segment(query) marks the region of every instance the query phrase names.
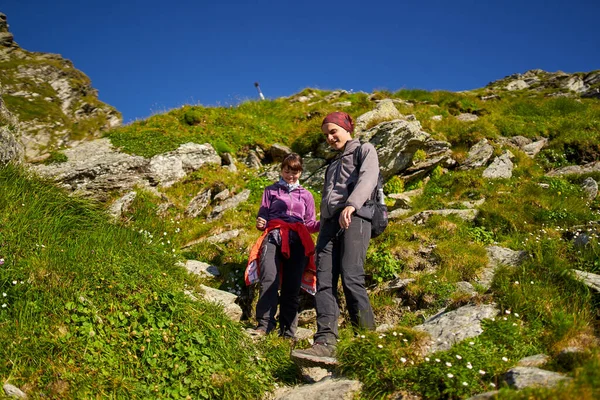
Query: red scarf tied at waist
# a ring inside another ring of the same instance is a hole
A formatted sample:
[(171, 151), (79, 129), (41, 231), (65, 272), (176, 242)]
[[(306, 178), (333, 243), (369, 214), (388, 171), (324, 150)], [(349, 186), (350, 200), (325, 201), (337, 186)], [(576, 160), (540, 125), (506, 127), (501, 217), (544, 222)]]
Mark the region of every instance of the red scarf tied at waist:
[(247, 286), (260, 281), (260, 264), (261, 250), (263, 241), (271, 230), (276, 229), (280, 229), (281, 243), (281, 254), (286, 258), (290, 258), (289, 237), (289, 231), (292, 230), (298, 233), (303, 246), (305, 254), (309, 259), (302, 276), (301, 286), (303, 290), (314, 295), (316, 292), (316, 266), (314, 260), (315, 247), (312, 238), (305, 225), (301, 222), (289, 223), (279, 219), (275, 219), (269, 221), (264, 231), (258, 240), (254, 244), (251, 249), (245, 273), (245, 281)]

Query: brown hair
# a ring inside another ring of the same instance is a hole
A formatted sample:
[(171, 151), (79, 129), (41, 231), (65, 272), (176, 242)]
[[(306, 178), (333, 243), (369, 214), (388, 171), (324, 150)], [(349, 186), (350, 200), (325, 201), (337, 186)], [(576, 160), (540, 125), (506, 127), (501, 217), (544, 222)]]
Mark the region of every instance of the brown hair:
[(282, 170), (286, 167), (295, 172), (299, 171), (302, 172), (303, 170), (303, 163), (302, 159), (300, 155), (296, 153), (290, 153), (290, 154), (286, 156), (283, 160), (281, 164), (281, 168)]

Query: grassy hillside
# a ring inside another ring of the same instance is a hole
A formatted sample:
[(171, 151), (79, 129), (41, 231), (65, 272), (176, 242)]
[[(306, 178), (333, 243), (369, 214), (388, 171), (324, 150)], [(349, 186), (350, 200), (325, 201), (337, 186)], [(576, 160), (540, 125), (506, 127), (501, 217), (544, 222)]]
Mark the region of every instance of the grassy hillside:
[[(489, 181), (481, 177), (481, 169), (469, 171), (435, 170), (428, 180), (410, 184), (425, 190), (414, 202), (413, 211), (444, 208), (457, 201), (486, 199), (473, 223), (450, 217), (434, 217), (421, 226), (393, 221), (384, 234), (371, 243), (366, 268), (377, 322), (395, 326), (385, 335), (370, 333), (357, 336), (344, 324), (339, 349), (342, 372), (363, 382), (362, 398), (391, 398), (404, 390), (429, 398), (462, 398), (501, 386), (501, 375), (523, 357), (543, 352), (553, 357), (547, 368), (574, 376), (573, 383), (555, 390), (502, 390), (499, 398), (596, 398), (600, 384), (597, 332), (599, 296), (572, 277), (571, 268), (600, 273), (598, 231), (590, 231), (590, 243), (579, 247), (570, 240), (571, 227), (600, 220), (600, 200), (587, 201), (579, 185), (585, 177), (549, 178), (543, 174), (552, 167), (600, 160), (600, 101), (592, 99), (552, 98), (524, 91), (500, 93), (498, 100), (481, 100), (487, 89), (464, 93), (407, 90), (375, 93), (374, 98), (397, 98), (413, 104), (396, 103), (401, 114), (415, 114), (425, 130), (438, 139), (451, 142), (456, 159), (463, 160), (470, 146), (485, 136), (501, 153), (500, 136), (547, 137), (549, 145), (533, 160), (518, 150), (512, 179)], [(258, 236), (253, 224), (262, 190), (270, 182), (240, 164), (237, 174), (212, 166), (201, 169), (164, 191), (172, 205), (163, 215), (158, 212), (162, 199), (141, 189), (132, 207), (117, 224), (107, 222), (99, 205), (76, 200), (12, 167), (0, 170), (0, 258), (4, 259), (0, 282), (7, 306), (0, 310), (0, 377), (36, 393), (58, 398), (114, 397), (149, 398), (259, 398), (263, 390), (297, 381), (298, 372), (288, 359), (289, 344), (272, 337), (253, 345), (243, 337), (240, 324), (231, 323), (214, 306), (190, 301), (182, 293), (183, 288), (197, 289), (200, 282), (173, 265), (178, 259), (193, 258), (219, 266), (221, 277), (204, 283), (237, 293), (252, 301), (242, 282), (248, 248)], [(375, 106), (365, 93), (342, 94), (334, 100), (324, 100), (331, 92), (307, 89), (298, 95), (314, 96), (309, 102), (293, 102), (288, 99), (243, 103), (235, 107), (186, 106), (109, 132), (112, 143), (127, 152), (148, 157), (173, 149), (186, 142), (210, 143), (220, 152), (230, 152), (240, 159), (258, 145), (266, 150), (275, 142), (286, 144), (302, 154), (315, 150), (323, 138), (318, 127), (324, 115), (339, 108), (334, 102), (351, 101), (346, 110), (356, 117)], [(469, 302), (497, 303), (503, 314), (485, 323), (483, 335), (425, 359), (418, 354), (425, 337), (410, 329), (443, 307), (456, 308)], [(492, 244), (528, 252), (529, 258), (521, 267), (500, 269), (489, 291), (475, 285), (478, 294), (472, 299), (456, 290), (458, 281), (471, 281), (487, 264), (485, 246)], [(250, 200), (213, 223), (205, 219), (210, 207), (198, 218), (186, 218), (184, 211), (192, 197), (204, 189), (252, 190)], [(402, 295), (402, 302), (378, 287), (396, 277), (415, 278)], [(233, 229), (243, 232), (227, 244), (202, 243), (186, 247), (188, 242)], [(556, 355), (570, 345), (585, 348), (586, 354), (567, 363)], [(480, 116), (476, 122), (461, 122), (452, 117), (467, 112)], [(429, 119), (442, 114), (441, 122)]]
[(183, 288), (196, 289), (199, 282), (186, 275), (182, 268), (174, 266), (176, 259), (171, 250), (134, 230), (110, 224), (96, 206), (68, 197), (48, 184), (31, 177), (12, 167), (0, 169), (0, 184), (3, 189), (0, 199), (0, 284), (2, 296), (0, 314), (0, 369), (2, 380), (18, 384), (35, 398), (256, 398), (276, 381), (294, 382), (294, 368), (285, 357), (285, 345), (256, 347), (242, 334), (240, 325), (232, 323), (216, 306), (189, 300), (183, 293)]

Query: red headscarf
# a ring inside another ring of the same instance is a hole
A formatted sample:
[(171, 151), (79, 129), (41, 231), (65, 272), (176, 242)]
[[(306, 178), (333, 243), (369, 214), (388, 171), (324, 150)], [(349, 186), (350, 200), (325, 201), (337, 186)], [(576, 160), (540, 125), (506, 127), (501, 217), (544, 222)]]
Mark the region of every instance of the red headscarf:
[(348, 132), (352, 133), (354, 129), (354, 124), (352, 119), (350, 115), (344, 112), (334, 112), (327, 115), (323, 120), (322, 125), (329, 123), (333, 123), (343, 128)]

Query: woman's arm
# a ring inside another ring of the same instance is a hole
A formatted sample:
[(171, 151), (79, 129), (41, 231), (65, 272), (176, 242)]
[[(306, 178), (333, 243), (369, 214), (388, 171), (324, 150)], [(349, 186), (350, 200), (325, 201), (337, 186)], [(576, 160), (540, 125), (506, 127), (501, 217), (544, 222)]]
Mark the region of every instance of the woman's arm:
[(358, 172), (358, 180), (347, 200), (346, 205), (354, 207), (358, 211), (370, 197), (377, 184), (379, 172), (379, 166), (377, 154), (374, 146), (370, 143), (364, 143), (360, 151), (361, 155), (360, 165), (360, 169)]
[(261, 205), (259, 209), (256, 224), (256, 228), (261, 231), (264, 230), (269, 219), (269, 209), (271, 204), (268, 187), (264, 191), (262, 196)]
[(304, 196), (305, 200), (305, 214), (303, 217), (306, 226), (309, 233), (315, 233), (319, 231), (320, 227), (320, 221), (316, 221), (316, 215), (314, 198), (310, 192), (307, 190), (305, 190), (306, 196)]

